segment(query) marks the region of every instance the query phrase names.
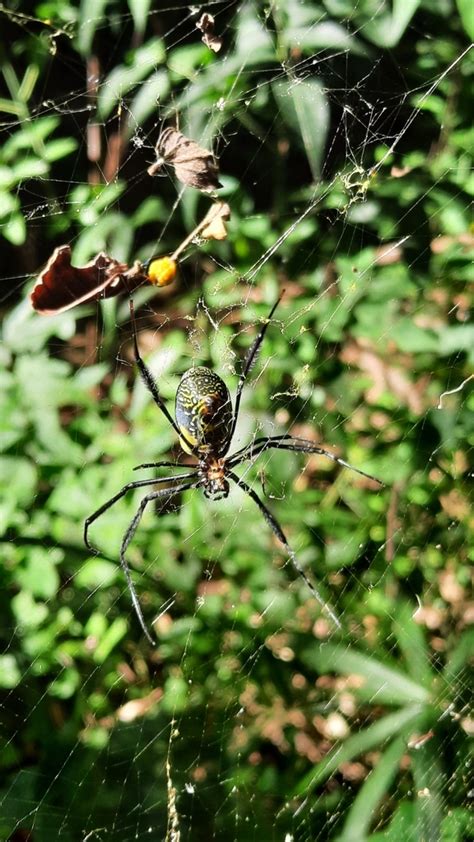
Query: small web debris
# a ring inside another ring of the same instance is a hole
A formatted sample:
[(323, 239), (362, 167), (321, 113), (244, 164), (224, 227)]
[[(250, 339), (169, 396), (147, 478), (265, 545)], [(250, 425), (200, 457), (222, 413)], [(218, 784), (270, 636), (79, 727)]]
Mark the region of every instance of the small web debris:
[(474, 378), (474, 374), (469, 375), (463, 382), (456, 387), (450, 390), (445, 391), (440, 395), (439, 400), (437, 407), (438, 411), (439, 410), (443, 409), (443, 398), (444, 398), (450, 395), (455, 394), (459, 392)]
[(203, 43), (213, 51), (217, 53), (221, 50), (223, 43), (222, 38), (216, 35), (214, 30), (215, 24), (214, 17), (208, 13), (203, 13), (200, 19), (196, 22), (196, 26), (203, 34), (201, 39)]

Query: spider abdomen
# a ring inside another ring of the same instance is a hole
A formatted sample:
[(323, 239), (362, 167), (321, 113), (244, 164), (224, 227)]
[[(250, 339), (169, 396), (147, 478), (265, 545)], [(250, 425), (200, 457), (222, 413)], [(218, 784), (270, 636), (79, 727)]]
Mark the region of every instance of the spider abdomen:
[(181, 379), (176, 393), (175, 414), (178, 426), (185, 436), (179, 441), (186, 452), (190, 452), (186, 439), (204, 455), (211, 452), (218, 455), (226, 451), (232, 426), (232, 405), (230, 395), (225, 383), (215, 372), (205, 367), (195, 367), (185, 372)]

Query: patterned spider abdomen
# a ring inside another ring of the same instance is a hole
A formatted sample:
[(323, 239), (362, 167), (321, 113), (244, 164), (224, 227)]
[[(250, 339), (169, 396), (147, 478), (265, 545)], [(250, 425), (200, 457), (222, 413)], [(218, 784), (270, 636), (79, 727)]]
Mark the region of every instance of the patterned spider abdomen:
[[(175, 412), (176, 422), (186, 437), (203, 455), (210, 454), (217, 457), (226, 450), (232, 425), (232, 405), (229, 392), (224, 382), (215, 372), (205, 367), (196, 367), (185, 372), (181, 379), (176, 393)], [(187, 453), (191, 452), (185, 440), (180, 439), (181, 446)]]

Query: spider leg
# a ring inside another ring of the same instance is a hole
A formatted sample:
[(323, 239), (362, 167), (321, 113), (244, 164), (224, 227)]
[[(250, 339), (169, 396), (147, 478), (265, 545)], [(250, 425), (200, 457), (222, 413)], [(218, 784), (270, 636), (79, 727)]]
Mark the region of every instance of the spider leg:
[(248, 459), (251, 459), (256, 457), (266, 450), (271, 449), (275, 449), (306, 453), (313, 453), (325, 456), (334, 462), (353, 471), (366, 478), (376, 482), (382, 486), (386, 485), (382, 481), (375, 477), (350, 464), (343, 459), (307, 440), (289, 435), (283, 435), (258, 439), (254, 442), (232, 456), (228, 462), (229, 466), (233, 467)]
[(184, 440), (189, 448), (191, 453), (197, 455), (195, 447), (188, 439), (185, 433), (178, 426), (175, 420), (167, 408), (165, 403), (159, 392), (158, 388), (152, 375), (145, 363), (141, 357), (138, 347), (133, 301), (134, 300), (130, 299), (130, 312), (133, 331), (134, 353), (136, 363), (143, 381), (146, 387), (150, 393), (155, 403), (167, 419), (179, 437)]
[(164, 461), (159, 462), (143, 463), (139, 465), (133, 467), (133, 471), (144, 468), (172, 467), (177, 468), (185, 468), (194, 467), (186, 464), (181, 464), (176, 462)]
[(322, 608), (328, 615), (337, 627), (341, 629), (341, 623), (332, 609), (325, 601), (315, 586), (308, 577), (298, 560), (295, 553), (291, 548), (284, 533), (277, 520), (262, 501), (254, 490), (244, 481), (231, 471), (229, 471), (229, 475), (237, 485), (243, 489), (255, 502), (263, 515), (266, 521), (280, 542), (284, 547), (295, 569), (305, 582), (314, 597)]
[(195, 475), (195, 471), (176, 477), (175, 476), (152, 479), (146, 479), (134, 481), (126, 484), (120, 491), (101, 506), (91, 515), (84, 521), (84, 540), (86, 547), (92, 551), (96, 552), (95, 548), (90, 543), (88, 537), (88, 531), (91, 524), (120, 499), (130, 490), (155, 484), (191, 478)]
[(132, 520), (124, 536), (121, 547), (120, 554), (120, 562), (124, 573), (134, 609), (142, 629), (148, 641), (154, 646), (155, 644), (146, 626), (145, 622), (136, 591), (132, 579), (125, 553), (133, 537), (147, 505), (151, 501), (168, 497), (169, 498), (185, 490), (196, 486), (192, 483), (186, 483), (177, 486), (148, 493), (142, 500), (137, 511)]
[(249, 351), (240, 375), (236, 393), (235, 404), (230, 434), (228, 440), (230, 444), (235, 431), (239, 413), (241, 397), (246, 379), (256, 359), (273, 315), (280, 301), (282, 296), (279, 297), (271, 309), (269, 314), (265, 322), (262, 326), (253, 343)]
[(257, 456), (266, 449), (270, 448), (270, 442), (275, 439), (278, 440), (292, 439), (291, 435), (288, 434), (284, 435), (272, 437), (266, 436), (257, 438), (227, 458), (226, 463), (231, 467), (249, 459), (251, 459)]

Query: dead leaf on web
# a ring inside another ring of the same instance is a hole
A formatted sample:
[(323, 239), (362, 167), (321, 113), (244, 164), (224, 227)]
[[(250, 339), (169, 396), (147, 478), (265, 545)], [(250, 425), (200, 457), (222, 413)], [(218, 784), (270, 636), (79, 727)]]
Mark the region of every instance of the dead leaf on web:
[(148, 279), (142, 265), (137, 261), (130, 267), (101, 252), (83, 267), (74, 267), (71, 263), (71, 248), (68, 244), (56, 248), (43, 271), (39, 275), (30, 297), (33, 308), (43, 315), (48, 315), (60, 313), (86, 302), (114, 296), (121, 292), (131, 292)]
[(161, 132), (155, 148), (157, 158), (156, 162), (149, 167), (147, 171), (149, 175), (153, 176), (160, 172), (164, 164), (173, 166), (177, 177), (183, 184), (205, 192), (211, 192), (222, 186), (218, 179), (218, 165), (213, 153), (201, 147), (195, 142), (172, 127), (168, 127)]
[(32, 307), (42, 315), (52, 315), (64, 312), (80, 304), (113, 297), (122, 293), (129, 294), (142, 285), (148, 282), (161, 288), (168, 285), (176, 278), (177, 264), (173, 258), (165, 256), (153, 259), (145, 265), (137, 260), (130, 266), (115, 259), (102, 252), (97, 255), (85, 266), (76, 267), (71, 264), (71, 247), (66, 244), (55, 249), (45, 268), (39, 275), (30, 296)]
[(231, 213), (229, 205), (223, 202), (219, 202), (212, 206), (203, 221), (204, 226), (199, 235), (204, 239), (211, 240), (211, 239), (220, 241), (226, 239), (227, 233), (226, 223), (230, 218)]
[(392, 166), (390, 173), (391, 176), (395, 178), (400, 178), (405, 176), (412, 171), (412, 167), (408, 166), (400, 167)]
[(214, 17), (208, 13), (203, 13), (200, 19), (196, 22), (196, 26), (203, 34), (201, 40), (208, 48), (217, 53), (222, 47), (223, 42), (222, 38), (216, 35), (214, 30), (215, 22)]

